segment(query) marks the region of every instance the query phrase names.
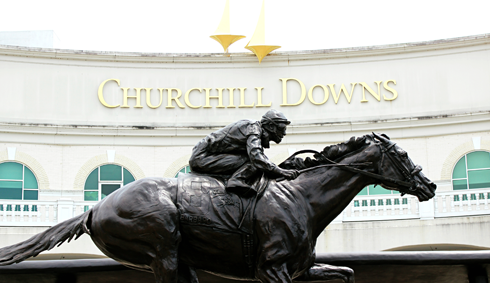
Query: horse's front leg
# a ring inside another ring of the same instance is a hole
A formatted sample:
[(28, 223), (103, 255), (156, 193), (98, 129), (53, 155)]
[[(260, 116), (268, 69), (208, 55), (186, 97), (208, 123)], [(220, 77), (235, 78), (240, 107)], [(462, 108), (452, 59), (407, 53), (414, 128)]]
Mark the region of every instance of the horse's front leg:
[(295, 279), (295, 281), (308, 281), (329, 280), (340, 279), (347, 283), (354, 283), (354, 272), (351, 268), (345, 267), (334, 266), (326, 264), (315, 264), (309, 269), (301, 276)]

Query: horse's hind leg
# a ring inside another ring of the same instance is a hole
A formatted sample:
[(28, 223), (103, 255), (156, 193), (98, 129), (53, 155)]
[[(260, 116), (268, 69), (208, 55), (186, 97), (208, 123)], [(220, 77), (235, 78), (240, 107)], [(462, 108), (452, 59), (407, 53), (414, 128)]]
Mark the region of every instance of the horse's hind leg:
[(342, 267), (325, 264), (315, 264), (301, 276), (295, 280), (302, 281), (310, 281), (327, 280), (340, 279), (347, 283), (354, 283), (354, 273), (352, 269), (347, 267)]

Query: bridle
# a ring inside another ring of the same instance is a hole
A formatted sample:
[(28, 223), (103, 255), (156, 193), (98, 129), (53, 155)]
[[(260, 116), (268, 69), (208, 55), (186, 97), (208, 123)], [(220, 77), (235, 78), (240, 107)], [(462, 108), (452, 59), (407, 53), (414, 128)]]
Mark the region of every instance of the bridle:
[[(407, 169), (399, 160), (402, 158), (409, 158), (407, 157), (402, 157), (393, 147), (397, 144), (393, 142), (386, 143), (382, 142), (375, 144), (381, 147), (380, 148), (382, 153), (381, 161), (379, 164), (378, 172), (381, 173), (381, 165), (385, 156), (387, 156), (399, 172), (404, 176), (405, 180), (399, 180), (363, 170), (353, 167), (354, 166), (365, 166), (371, 163), (358, 163), (342, 164), (331, 160), (322, 152), (318, 152), (314, 150), (302, 150), (297, 152), (290, 156), (287, 160), (289, 160), (300, 154), (307, 153), (314, 153), (316, 158), (322, 161), (330, 163), (328, 164), (324, 164), (304, 169), (298, 171), (302, 173), (323, 167), (338, 167), (345, 170), (365, 175), (381, 181), (384, 181), (396, 184), (402, 187), (398, 189), (403, 195), (409, 192), (414, 192), (418, 186), (414, 176), (422, 170), (422, 166), (417, 165)], [(277, 181), (285, 180), (283, 178), (278, 178)]]

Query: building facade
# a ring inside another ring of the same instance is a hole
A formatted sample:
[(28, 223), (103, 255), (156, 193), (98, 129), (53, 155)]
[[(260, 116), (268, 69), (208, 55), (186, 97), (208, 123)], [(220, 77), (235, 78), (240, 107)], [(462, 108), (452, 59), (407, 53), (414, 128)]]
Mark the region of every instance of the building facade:
[[(372, 187), (364, 189), (318, 239), (317, 251), (447, 250), (456, 249), (490, 249), (490, 242), (485, 235), (490, 227), (490, 92), (487, 87), (490, 76), (490, 34), (477, 36), (418, 43), (343, 49), (273, 53), (259, 64), (252, 54), (163, 54), (100, 52), (0, 46), (0, 242), (6, 245), (15, 243), (86, 210), (112, 192), (132, 181), (151, 176), (174, 177), (181, 171), (186, 172), (192, 147), (208, 133), (237, 120), (246, 118), (258, 120), (268, 109), (276, 109), (284, 113), (292, 122), (282, 143), (271, 147), (265, 152), (273, 162), (280, 163), (296, 150), (310, 149), (320, 150), (329, 145), (372, 132), (385, 133), (406, 151), (413, 160), (424, 168), (423, 172), (438, 185), (436, 198), (420, 204), (415, 198)], [(86, 235), (79, 240), (46, 253), (41, 258), (86, 258), (102, 256)]]

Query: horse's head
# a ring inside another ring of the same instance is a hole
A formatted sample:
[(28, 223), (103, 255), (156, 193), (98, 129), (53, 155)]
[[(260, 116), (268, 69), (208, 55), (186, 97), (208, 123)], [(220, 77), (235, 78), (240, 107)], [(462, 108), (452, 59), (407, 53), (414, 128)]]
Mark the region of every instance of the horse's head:
[(421, 172), (422, 168), (420, 165), (415, 165), (408, 156), (407, 152), (397, 145), (386, 136), (373, 133), (373, 138), (378, 141), (377, 144), (381, 149), (382, 156), (378, 171), (379, 174), (387, 178), (388, 179), (379, 180), (379, 185), (387, 189), (400, 191), (402, 195), (409, 194), (416, 196), (421, 201), (425, 201), (434, 197), (437, 186), (432, 182)]

